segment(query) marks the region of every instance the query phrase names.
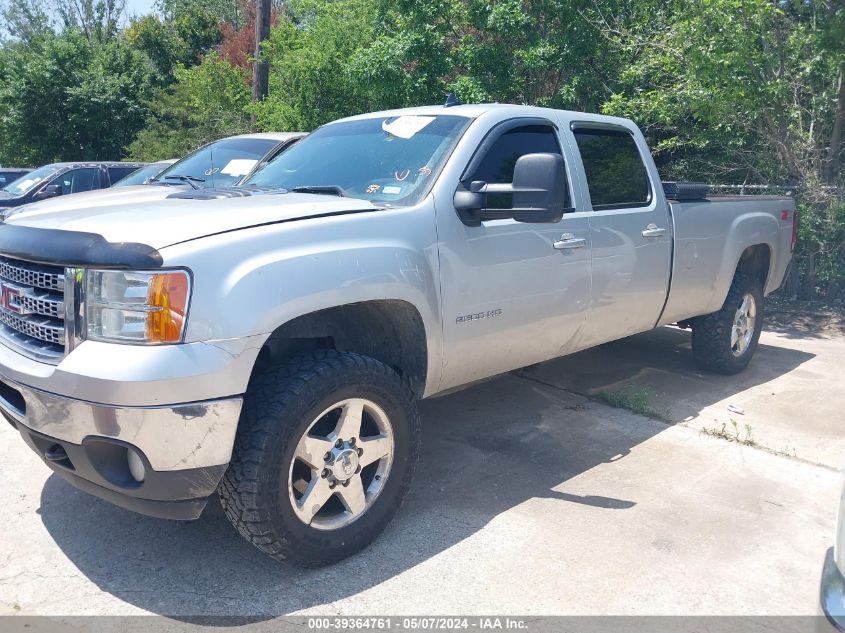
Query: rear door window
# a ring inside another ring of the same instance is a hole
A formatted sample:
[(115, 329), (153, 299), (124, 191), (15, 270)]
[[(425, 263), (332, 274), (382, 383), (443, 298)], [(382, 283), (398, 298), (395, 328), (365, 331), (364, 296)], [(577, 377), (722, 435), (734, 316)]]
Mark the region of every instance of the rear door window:
[(139, 169), (135, 166), (114, 166), (107, 169), (109, 177), (110, 183), (113, 184), (124, 178)]
[(632, 135), (624, 130), (615, 130), (600, 128), (577, 128), (573, 131), (582, 160), (585, 172), (592, 206), (594, 210), (639, 207), (648, 205), (651, 201), (651, 188), (647, 172), (638, 148)]
[(81, 168), (68, 171), (57, 178), (49, 184), (59, 184), (62, 188), (62, 195), (91, 191), (95, 189), (99, 189), (99, 169), (95, 168)]

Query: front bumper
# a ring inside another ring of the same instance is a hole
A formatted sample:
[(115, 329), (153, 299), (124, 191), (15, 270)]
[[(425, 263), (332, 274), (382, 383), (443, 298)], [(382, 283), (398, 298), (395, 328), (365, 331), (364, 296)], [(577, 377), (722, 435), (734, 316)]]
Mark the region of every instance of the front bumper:
[(821, 592), (821, 603), (824, 613), (832, 624), (841, 631), (845, 631), (845, 579), (835, 562), (833, 547), (827, 553), (822, 575)]
[[(122, 408), (74, 400), (12, 384), (8, 380), (0, 382), (0, 412), (21, 434), (24, 440), (52, 470), (80, 489), (124, 508), (155, 517), (185, 520), (197, 518), (214, 492), (228, 465), (242, 402), (241, 397), (166, 407)], [(136, 455), (143, 467), (142, 480), (134, 476), (129, 461), (130, 450)]]
[(127, 449), (137, 450), (130, 444), (93, 437), (78, 445), (37, 433), (20, 423), (14, 423), (25, 441), (53, 471), (82, 491), (129, 510), (152, 517), (180, 520), (192, 520), (200, 516), (227, 468), (227, 464), (172, 471), (153, 471), (143, 455), (139, 455), (145, 466), (144, 480), (139, 482), (132, 477), (127, 460)]
[[(180, 519), (197, 518), (216, 488), (230, 460), (242, 404), (242, 395), (247, 379), (245, 369), (256, 353), (250, 340), (137, 349), (131, 347), (84, 342), (57, 366), (32, 361), (0, 345), (0, 413), (19, 431), (27, 443), (51, 469), (81, 489), (123, 507), (152, 516)], [(138, 460), (143, 466), (143, 476), (138, 479)], [(134, 459), (135, 477), (129, 462)]]

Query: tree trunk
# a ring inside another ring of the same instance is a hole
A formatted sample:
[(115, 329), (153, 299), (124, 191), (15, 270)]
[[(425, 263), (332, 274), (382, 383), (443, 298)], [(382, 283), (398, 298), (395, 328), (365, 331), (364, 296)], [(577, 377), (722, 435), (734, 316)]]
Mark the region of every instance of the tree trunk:
[(271, 0), (256, 0), (255, 41), (255, 60), (253, 66), (253, 101), (260, 101), (267, 97), (269, 89), (269, 64), (262, 59), (261, 43), (268, 39), (270, 30)]
[(826, 177), (827, 182), (832, 183), (840, 178), (840, 158), (842, 149), (843, 131), (843, 126), (845, 123), (845, 65), (840, 67), (839, 78), (839, 86), (837, 103), (833, 126), (830, 139), (830, 151)]

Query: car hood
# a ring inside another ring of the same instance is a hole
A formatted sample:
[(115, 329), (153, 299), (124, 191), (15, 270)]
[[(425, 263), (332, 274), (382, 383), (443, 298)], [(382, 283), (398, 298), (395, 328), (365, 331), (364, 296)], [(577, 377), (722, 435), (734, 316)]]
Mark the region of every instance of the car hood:
[(20, 202), (23, 198), (23, 196), (14, 196), (8, 192), (0, 190), (0, 204), (6, 207), (10, 207), (19, 206)]
[[(131, 242), (145, 244), (157, 249), (206, 236), (255, 226), (335, 214), (379, 210), (366, 200), (301, 193), (289, 193), (282, 190), (256, 195), (231, 189), (232, 194), (215, 199), (164, 198), (127, 196), (104, 205), (88, 205), (79, 209), (74, 201), (70, 207), (61, 205), (32, 205), (5, 220), (10, 225), (83, 232), (99, 234), (112, 243)], [(162, 187), (140, 186), (125, 189), (166, 189)], [(173, 195), (174, 189), (167, 187), (168, 192)], [(190, 195), (189, 191), (178, 195)]]
[(187, 186), (141, 185), (108, 189), (104, 189), (61, 196), (42, 201), (31, 203), (26, 207), (26, 211), (67, 211), (106, 206), (116, 204), (146, 202), (166, 199), (169, 195), (188, 188)]

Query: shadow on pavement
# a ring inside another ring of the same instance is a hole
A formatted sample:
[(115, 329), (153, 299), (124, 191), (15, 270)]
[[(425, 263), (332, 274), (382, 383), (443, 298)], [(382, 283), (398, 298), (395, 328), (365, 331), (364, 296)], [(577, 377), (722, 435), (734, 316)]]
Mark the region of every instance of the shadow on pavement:
[[(568, 373), (577, 381), (588, 381), (601, 364), (614, 368), (614, 379), (625, 380), (657, 356), (666, 372), (693, 372), (688, 351), (681, 350), (687, 333), (664, 329), (524, 371), (527, 377), (510, 374), (451, 395), (423, 402), (423, 449), (417, 477), (410, 495), (392, 526), (367, 551), (331, 567), (318, 570), (300, 570), (281, 565), (263, 556), (235, 532), (214, 500), (200, 520), (186, 524), (141, 517), (83, 494), (53, 474), (42, 490), (40, 515), (45, 526), (64, 553), (96, 587), (146, 611), (179, 618), (220, 615), (263, 619), (329, 603), (367, 590), (429, 560), (484, 528), (495, 516), (530, 499), (541, 498), (593, 506), (607, 512), (623, 511), (637, 505), (636, 486), (631, 487), (632, 499), (617, 499), (558, 490), (569, 480), (601, 464), (623, 459), (634, 447), (667, 428), (663, 423), (620, 415), (579, 396), (537, 382), (538, 376), (551, 383)], [(763, 346), (751, 370), (729, 382), (707, 377), (701, 388), (718, 396), (767, 381), (807, 360), (808, 354)]]
[(664, 327), (521, 370), (519, 375), (559, 388), (590, 396), (603, 391), (614, 392), (630, 386), (647, 389), (653, 397), (653, 406), (667, 413), (668, 422), (677, 423), (694, 417), (705, 407), (756, 387), (763, 385), (791, 372), (804, 363), (814, 358), (814, 354), (798, 350), (760, 343), (750, 365), (741, 373), (731, 376), (718, 375), (699, 369), (692, 361), (689, 331), (670, 327)]

